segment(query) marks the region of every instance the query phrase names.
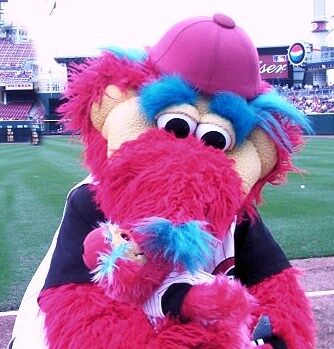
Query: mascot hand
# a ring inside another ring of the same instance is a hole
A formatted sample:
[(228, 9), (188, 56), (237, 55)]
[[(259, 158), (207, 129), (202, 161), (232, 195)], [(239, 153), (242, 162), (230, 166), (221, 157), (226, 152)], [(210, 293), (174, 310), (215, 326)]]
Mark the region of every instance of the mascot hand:
[(193, 286), (185, 297), (182, 307), (182, 314), (183, 316), (192, 320), (200, 322), (205, 325), (213, 325), (218, 324), (224, 326), (224, 324), (230, 326), (231, 322), (236, 326), (249, 323), (251, 311), (254, 307), (254, 299), (240, 283), (226, 278), (227, 277), (219, 276), (211, 283), (207, 283)]

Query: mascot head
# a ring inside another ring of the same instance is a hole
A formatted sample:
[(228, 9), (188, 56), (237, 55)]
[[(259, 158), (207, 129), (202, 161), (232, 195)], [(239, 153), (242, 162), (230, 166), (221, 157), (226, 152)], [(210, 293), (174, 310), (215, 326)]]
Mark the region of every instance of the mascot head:
[(84, 144), (85, 162), (98, 184), (95, 190), (95, 200), (108, 219), (124, 229), (131, 229), (143, 220), (163, 219), (176, 228), (193, 221), (205, 224), (206, 230), (215, 238), (223, 238), (236, 218), (255, 215), (254, 205), (260, 202), (262, 188), (267, 183), (278, 184), (285, 180), (287, 172), (295, 169), (292, 163), (292, 153), (300, 148), (303, 131), (310, 131), (310, 127), (304, 115), (276, 93), (270, 85), (261, 80), (257, 50), (245, 32), (230, 18), (222, 14), (217, 14), (212, 17), (197, 17), (184, 20), (172, 27), (157, 44), (142, 51), (126, 51), (114, 48), (71, 68), (65, 102), (60, 110), (68, 130), (81, 135)]

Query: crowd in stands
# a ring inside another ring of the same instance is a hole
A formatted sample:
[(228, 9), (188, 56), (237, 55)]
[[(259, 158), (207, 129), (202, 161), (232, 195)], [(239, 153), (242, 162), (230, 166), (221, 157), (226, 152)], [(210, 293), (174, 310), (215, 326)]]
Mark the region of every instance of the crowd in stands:
[(0, 65), (1, 69), (16, 70), (21, 68), (27, 59), (33, 58), (35, 54), (34, 53), (34, 49), (33, 44), (29, 42), (25, 43), (16, 44), (16, 43), (10, 40), (4, 39), (0, 39)]
[(334, 85), (319, 86), (305, 85), (304, 87), (298, 86), (290, 88), (287, 86), (276, 86), (276, 90), (284, 97), (289, 101), (293, 103), (297, 108), (301, 110), (307, 114), (315, 114), (334, 113)]

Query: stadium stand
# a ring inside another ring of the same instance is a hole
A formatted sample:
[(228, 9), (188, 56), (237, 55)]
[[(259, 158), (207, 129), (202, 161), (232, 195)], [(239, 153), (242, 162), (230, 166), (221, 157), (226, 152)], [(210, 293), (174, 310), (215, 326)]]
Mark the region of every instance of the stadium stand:
[(5, 105), (0, 105), (0, 121), (7, 120), (25, 120), (29, 119), (29, 113), (33, 105), (33, 103), (29, 103), (26, 102), (22, 103), (13, 103)]
[(24, 64), (26, 60), (30, 58), (34, 58), (34, 48), (31, 42), (25, 43), (20, 43), (18, 44), (10, 40), (6, 39), (0, 39), (0, 65), (1, 69), (20, 69)]
[[(7, 37), (0, 39), (0, 120), (27, 120), (31, 118), (29, 113), (37, 99), (33, 90), (33, 72), (31, 63), (35, 58), (33, 43), (29, 41), (16, 40), (20, 37), (15, 35), (16, 41), (13, 38), (14, 29), (9, 29)], [(22, 31), (16, 31), (17, 34)]]
[(6, 34), (5, 37), (0, 38), (0, 143), (27, 142), (35, 145), (39, 145), (41, 141), (41, 132), (45, 111), (38, 97), (34, 88), (34, 84), (36, 77), (35, 67), (37, 66), (33, 43), (28, 39), (26, 31), (16, 28), (7, 26), (5, 29), (3, 27), (1, 32)]

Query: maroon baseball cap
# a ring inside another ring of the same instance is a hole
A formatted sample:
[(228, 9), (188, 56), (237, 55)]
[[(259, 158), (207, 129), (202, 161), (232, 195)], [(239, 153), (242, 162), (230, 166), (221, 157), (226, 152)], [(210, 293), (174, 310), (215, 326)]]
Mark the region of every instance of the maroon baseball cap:
[(212, 17), (195, 17), (184, 20), (174, 25), (160, 40), (157, 44), (149, 49), (149, 58), (154, 67), (160, 72), (168, 74), (179, 74), (193, 86), (207, 94), (211, 94), (221, 91), (231, 91), (248, 99), (252, 99), (261, 93), (264, 87), (260, 77), (258, 52), (250, 39), (241, 28), (237, 27), (231, 18), (223, 14), (216, 14)]

